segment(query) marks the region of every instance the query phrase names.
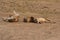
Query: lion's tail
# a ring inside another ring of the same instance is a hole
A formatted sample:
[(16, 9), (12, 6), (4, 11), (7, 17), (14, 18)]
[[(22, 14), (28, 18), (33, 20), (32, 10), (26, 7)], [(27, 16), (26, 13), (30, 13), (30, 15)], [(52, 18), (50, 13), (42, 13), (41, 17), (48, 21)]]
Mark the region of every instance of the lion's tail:
[(47, 23), (57, 23), (54, 21), (52, 21), (48, 19), (46, 19), (47, 21)]

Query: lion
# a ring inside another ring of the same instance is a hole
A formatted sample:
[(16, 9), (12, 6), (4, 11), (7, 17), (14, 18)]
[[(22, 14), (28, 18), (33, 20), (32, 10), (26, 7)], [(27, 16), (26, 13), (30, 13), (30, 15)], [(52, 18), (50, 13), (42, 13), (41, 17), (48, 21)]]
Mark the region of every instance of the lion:
[(15, 22), (15, 19), (12, 17), (3, 17), (2, 20), (8, 22)]
[(55, 23), (57, 22), (52, 22), (52, 21), (46, 18), (35, 18), (35, 21), (33, 22), (37, 23), (41, 23), (39, 24), (44, 23)]
[(23, 18), (23, 22), (32, 22), (33, 24), (34, 20), (34, 17), (32, 16), (30, 17), (25, 17)]
[(7, 16), (9, 17), (5, 17), (1, 18), (5, 21), (12, 22), (18, 22), (19, 20), (19, 14), (17, 14), (14, 10), (14, 14), (12, 15)]

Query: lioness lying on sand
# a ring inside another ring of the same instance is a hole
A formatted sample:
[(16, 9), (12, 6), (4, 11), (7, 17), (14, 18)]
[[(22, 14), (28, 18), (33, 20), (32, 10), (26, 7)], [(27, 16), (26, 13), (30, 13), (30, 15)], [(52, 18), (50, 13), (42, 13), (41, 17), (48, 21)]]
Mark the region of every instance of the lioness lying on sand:
[(19, 20), (19, 14), (17, 14), (14, 10), (14, 14), (12, 15), (7, 16), (9, 17), (5, 17), (1, 18), (5, 21), (10, 22), (18, 22)]
[(42, 24), (40, 23), (55, 23), (57, 22), (52, 22), (52, 21), (46, 18), (35, 18), (35, 21), (34, 22)]

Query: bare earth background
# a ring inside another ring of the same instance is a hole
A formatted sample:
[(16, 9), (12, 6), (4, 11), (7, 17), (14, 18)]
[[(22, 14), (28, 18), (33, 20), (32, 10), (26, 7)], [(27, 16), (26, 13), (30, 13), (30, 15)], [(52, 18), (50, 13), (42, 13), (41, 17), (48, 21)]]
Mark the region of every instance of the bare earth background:
[[(0, 0), (0, 40), (60, 40), (60, 2), (59, 4), (60, 0)], [(50, 19), (51, 21), (55, 21), (56, 23), (55, 24), (51, 23), (35, 24), (37, 23), (26, 23), (22, 22), (24, 16), (25, 17), (26, 16), (29, 17), (29, 16), (40, 17), (44, 17)], [(2, 21), (1, 17), (2, 18), (3, 17), (7, 17), (8, 15), (13, 13), (13, 9), (14, 10), (18, 13), (20, 14), (20, 21), (18, 22), (11, 23)]]

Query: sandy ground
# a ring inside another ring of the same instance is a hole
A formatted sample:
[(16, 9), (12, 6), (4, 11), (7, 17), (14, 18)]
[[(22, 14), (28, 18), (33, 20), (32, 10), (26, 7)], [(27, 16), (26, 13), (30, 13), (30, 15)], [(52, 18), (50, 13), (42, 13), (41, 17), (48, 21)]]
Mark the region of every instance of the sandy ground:
[[(21, 21), (12, 23), (2, 21), (1, 19), (0, 22), (0, 40), (60, 40), (60, 14), (51, 14), (55, 16), (51, 17), (53, 16), (49, 16), (49, 18), (52, 18), (50, 19), (56, 22), (55, 24), (51, 23), (45, 23), (41, 24), (31, 23), (25, 23)], [(5, 16), (1, 14), (2, 16), (1, 17)], [(6, 13), (5, 17), (7, 15)]]
[[(6, 16), (10, 13), (6, 13), (2, 11), (1, 13), (0, 11), (0, 40), (60, 40), (60, 13), (51, 13), (47, 14), (47, 16), (51, 21), (55, 21), (56, 23), (55, 24), (51, 23), (45, 23), (41, 24), (33, 23), (26, 23), (22, 22), (23, 18), (23, 16), (27, 16), (25, 15), (30, 16), (31, 16), (31, 15), (35, 17), (39, 17), (42, 16), (43, 17), (44, 16), (45, 18), (46, 14), (45, 17), (42, 13), (42, 15), (38, 13), (33, 13), (33, 14), (29, 12), (28, 12), (24, 14), (23, 15), (20, 11), (20, 21), (19, 22), (15, 22), (11, 23), (2, 21), (1, 18), (2, 17), (8, 17)], [(48, 3), (47, 6), (50, 7), (52, 9), (56, 8), (57, 9), (60, 11), (60, 5), (59, 7), (60, 2), (58, 5), (58, 2), (55, 6), (55, 4), (50, 5), (52, 4), (49, 5)], [(42, 2), (42, 3), (46, 4), (43, 2)], [(28, 1), (28, 3), (29, 3), (29, 2)], [(32, 4), (33, 4), (33, 3), (32, 2)], [(43, 4), (43, 6), (44, 6), (44, 5)], [(47, 5), (45, 5), (45, 6), (46, 6)], [(27, 7), (26, 6), (26, 8), (27, 8)], [(39, 8), (38, 7), (38, 9), (39, 9)], [(2, 8), (2, 10), (3, 10), (3, 9)]]

